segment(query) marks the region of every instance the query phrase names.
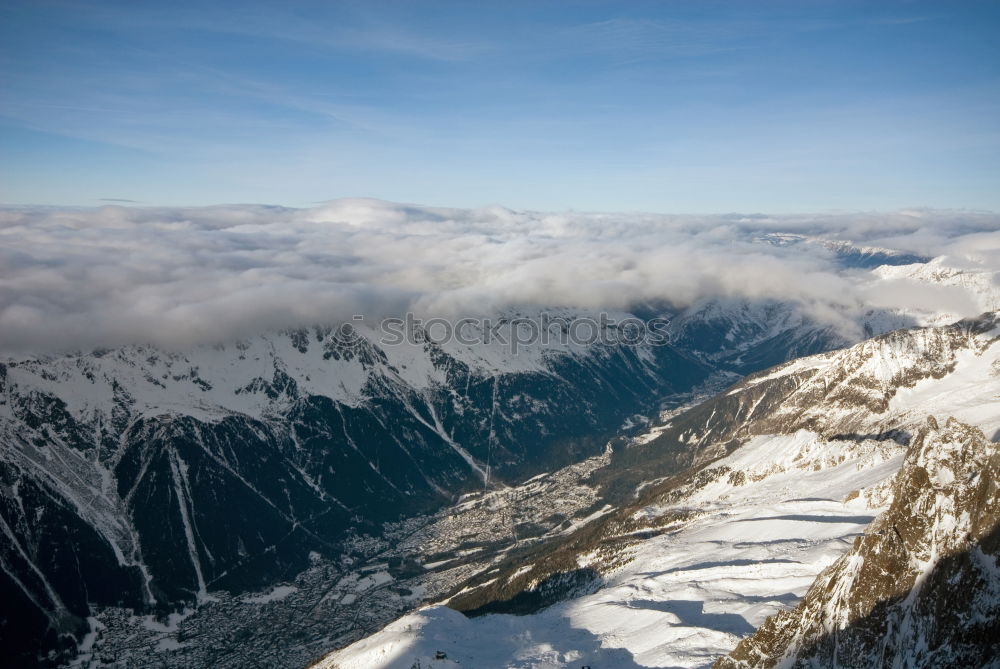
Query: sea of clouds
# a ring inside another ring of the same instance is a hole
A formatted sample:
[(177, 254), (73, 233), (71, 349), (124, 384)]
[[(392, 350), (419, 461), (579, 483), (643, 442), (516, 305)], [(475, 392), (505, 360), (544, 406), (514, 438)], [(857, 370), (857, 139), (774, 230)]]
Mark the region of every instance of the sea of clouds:
[(181, 208), (107, 206), (88, 209), (21, 207), (0, 209), (0, 354), (11, 355), (50, 353), (141, 343), (176, 349), (239, 339), (268, 330), (340, 322), (360, 313), (375, 319), (411, 311), (430, 316), (481, 315), (516, 308), (628, 309), (641, 304), (667, 304), (680, 308), (716, 297), (794, 302), (813, 318), (850, 328), (854, 314), (873, 305), (922, 306), (938, 302), (960, 311), (975, 310), (959, 293), (898, 285), (873, 286), (868, 270), (844, 269), (828, 245), (800, 239), (840, 241), (928, 256), (946, 256), (950, 265), (1000, 270), (1000, 214), (962, 211), (913, 211), (784, 216), (545, 213), (500, 208), (458, 209), (416, 206), (349, 198), (306, 209), (251, 205)]

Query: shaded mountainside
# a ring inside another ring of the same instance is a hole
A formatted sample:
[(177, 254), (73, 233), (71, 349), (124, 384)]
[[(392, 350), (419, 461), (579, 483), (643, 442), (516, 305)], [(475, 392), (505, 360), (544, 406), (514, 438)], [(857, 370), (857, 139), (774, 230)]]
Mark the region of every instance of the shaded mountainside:
[(684, 508), (650, 520), (636, 513), (647, 505), (675, 501), (714, 481), (736, 473), (712, 464), (737, 450), (756, 437), (792, 435), (805, 430), (821, 441), (852, 442), (861, 450), (883, 442), (890, 451), (905, 446), (923, 419), (903, 410), (890, 410), (890, 399), (925, 379), (933, 383), (956, 371), (960, 357), (968, 368), (983, 369), (997, 384), (993, 362), (1000, 355), (994, 315), (987, 316), (942, 327), (895, 331), (842, 350), (800, 359), (751, 376), (726, 391), (669, 419), (645, 438), (617, 440), (609, 466), (596, 470), (590, 477), (613, 508), (600, 519), (567, 536), (560, 536), (507, 556), (499, 567), (456, 586), (448, 604), (460, 610), (478, 610), (496, 600), (507, 600), (556, 573), (574, 570), (579, 556), (596, 550), (609, 556), (607, 565), (612, 568), (623, 547), (651, 536), (692, 513)]
[[(403, 668), (445, 646), (459, 666), (545, 666), (554, 663), (706, 667), (749, 635), (771, 615), (797, 605), (822, 570), (835, 562), (879, 512), (911, 518), (910, 524), (894, 520), (892, 531), (873, 529), (887, 556), (897, 530), (909, 544), (889, 562), (872, 561), (872, 569), (911, 575), (919, 568), (930, 568), (938, 595), (926, 604), (977, 652), (986, 653), (997, 621), (995, 556), (996, 446), (982, 436), (1000, 429), (1000, 344), (995, 313), (947, 326), (896, 331), (843, 350), (800, 359), (749, 377), (703, 403), (673, 414), (644, 434), (615, 440), (609, 464), (594, 470), (587, 483), (599, 487), (594, 519), (570, 530), (511, 547), (490, 564), (456, 584), (441, 602), (472, 617), (456, 618), (438, 606), (418, 610), (383, 631), (327, 657), (321, 666), (363, 667), (384, 656), (375, 666)], [(959, 595), (963, 585), (984, 594), (971, 609)], [(956, 416), (938, 431), (927, 415)], [(819, 655), (814, 667), (832, 666), (829, 655)], [(898, 584), (896, 577), (879, 572), (886, 584)], [(515, 613), (516, 617), (482, 617), (487, 613)], [(783, 631), (794, 636), (796, 627), (789, 621)], [(913, 636), (900, 640), (901, 647), (915, 644)], [(896, 626), (905, 630), (915, 613)], [(860, 630), (868, 613), (855, 620)], [(911, 589), (904, 577), (902, 597)]]
[(977, 430), (950, 418), (942, 427), (931, 417), (914, 439), (893, 484), (893, 503), (854, 543), (851, 549), (820, 575), (802, 602), (792, 610), (775, 615), (715, 665), (715, 669), (748, 669), (752, 667), (983, 667), (1000, 665), (1000, 487), (1000, 447)]
[(205, 600), (212, 590), (248, 591), (294, 576), (308, 566), (310, 553), (337, 556), (345, 535), (377, 532), (382, 523), (438, 508), (465, 491), (482, 487), (488, 478), (518, 479), (600, 453), (607, 439), (629, 415), (656, 409), (655, 398), (688, 390), (708, 376), (707, 367), (671, 347), (594, 346), (584, 350), (543, 351), (511, 370), (448, 353), (433, 344), (383, 349), (366, 339), (348, 348), (320, 328), (183, 356), (136, 348), (76, 357), (0, 364), (0, 527), (4, 625), (0, 626), (0, 652), (30, 664), (40, 647), (73, 649), (88, 629), (86, 618), (96, 606), (118, 605), (161, 612)]
[(818, 441), (857, 443), (855, 450), (873, 448), (872, 444), (884, 443), (888, 452), (906, 445), (923, 417), (890, 406), (891, 400), (926, 379), (933, 383), (967, 367), (992, 373), (994, 359), (1000, 356), (994, 314), (941, 327), (893, 331), (846, 349), (802, 358), (750, 376), (731, 388), (671, 418), (642, 438), (616, 440), (609, 466), (596, 470), (590, 478), (614, 509), (599, 520), (566, 537), (561, 536), (506, 557), (498, 572), (490, 571), (457, 586), (449, 604), (460, 610), (477, 610), (495, 600), (505, 600), (563, 570), (573, 571), (578, 556), (596, 550), (615, 556), (621, 547), (663, 531), (663, 527), (693, 512), (684, 509), (651, 520), (636, 514), (647, 505), (674, 501), (715, 480), (738, 474), (713, 464), (756, 438), (809, 432)]
[(902, 329), (878, 336), (846, 349), (801, 358), (749, 376), (731, 388), (658, 427), (649, 439), (616, 450), (605, 484), (613, 495), (624, 495), (653, 476), (665, 476), (725, 455), (754, 435), (789, 434), (804, 428), (828, 438), (870, 438), (907, 441), (907, 430), (918, 424), (934, 405), (932, 393), (923, 404), (914, 403), (909, 394), (924, 382), (946, 394), (952, 387), (933, 383), (951, 374), (970, 386), (971, 409), (986, 403), (975, 393), (980, 384), (992, 382), (999, 355), (997, 315), (993, 313), (941, 327)]
[[(0, 551), (0, 582), (7, 593), (0, 628), (0, 649), (30, 664), (39, 648), (55, 663), (70, 656), (91, 627), (86, 618), (105, 606), (162, 614), (209, 600), (213, 591), (238, 593), (268, 588), (309, 568), (312, 554), (339, 560), (345, 538), (379, 534), (384, 523), (438, 510), (464, 492), (507, 481), (515, 482), (601, 453), (608, 439), (637, 414), (655, 413), (664, 397), (683, 397), (717, 370), (740, 371), (745, 368), (708, 359), (717, 341), (684, 340), (662, 346), (531, 344), (512, 355), (500, 345), (471, 347), (418, 341), (382, 347), (374, 332), (358, 327), (362, 337), (346, 341), (335, 329), (319, 327), (256, 338), (236, 345), (199, 348), (181, 355), (142, 347), (0, 364), (0, 527), (6, 539)], [(818, 350), (841, 343), (804, 319), (785, 315), (779, 325), (762, 329), (758, 319), (752, 342), (722, 338), (741, 351), (774, 350), (800, 329)], [(726, 327), (761, 310), (741, 309), (726, 321)]]
[[(41, 647), (54, 663), (67, 659), (92, 628), (87, 618), (105, 606), (161, 615), (212, 600), (212, 592), (245, 593), (289, 581), (311, 567), (314, 556), (336, 561), (350, 552), (344, 540), (382, 533), (383, 524), (437, 511), (465, 492), (524, 480), (598, 454), (623, 423), (658, 410), (665, 398), (687, 396), (714, 373), (741, 374), (768, 360), (825, 350), (844, 342), (835, 333), (798, 316), (790, 305), (716, 305), (703, 313), (690, 309), (672, 323), (672, 344), (660, 346), (571, 345), (527, 346), (514, 357), (500, 347), (440, 345), (427, 341), (382, 347), (370, 333), (346, 344), (330, 327), (301, 330), (178, 354), (136, 347), (76, 356), (0, 363), (0, 560), (0, 586), (6, 591), (0, 649), (30, 665)], [(652, 442), (615, 450), (612, 466), (591, 478), (612, 500), (631, 498), (639, 484), (693, 472), (753, 435), (744, 424), (762, 424), (762, 412), (776, 412), (810, 376), (785, 366), (773, 382), (746, 385), (678, 417)], [(942, 340), (956, 350), (977, 338), (967, 324)], [(769, 429), (792, 429), (798, 423), (777, 417)], [(662, 479), (647, 489), (655, 494), (670, 488)], [(545, 568), (560, 571), (558, 559)]]

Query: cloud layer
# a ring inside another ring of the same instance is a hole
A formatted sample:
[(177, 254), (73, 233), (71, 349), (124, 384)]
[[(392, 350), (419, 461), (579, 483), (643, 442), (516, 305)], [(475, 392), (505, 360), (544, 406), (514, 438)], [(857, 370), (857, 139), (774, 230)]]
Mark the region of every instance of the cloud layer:
[(931, 256), (948, 255), (952, 264), (1000, 269), (1000, 216), (986, 213), (917, 211), (891, 213), (796, 216), (683, 216), (522, 212), (497, 207), (471, 210), (420, 207), (357, 199), (335, 201), (308, 210), (260, 206), (225, 206), (195, 209), (106, 207), (87, 209), (8, 208), (0, 211), (0, 352), (8, 356), (146, 343), (171, 348), (238, 339), (272, 329), (341, 321), (359, 313), (375, 318), (411, 310), (428, 315), (482, 314), (513, 307), (568, 307), (614, 309), (655, 302), (682, 307), (712, 297), (789, 300), (802, 305), (815, 317), (836, 322), (878, 300), (908, 306), (925, 304), (930, 296), (894, 287), (892, 294), (873, 295), (867, 271), (843, 269), (828, 245), (800, 239), (850, 242)]

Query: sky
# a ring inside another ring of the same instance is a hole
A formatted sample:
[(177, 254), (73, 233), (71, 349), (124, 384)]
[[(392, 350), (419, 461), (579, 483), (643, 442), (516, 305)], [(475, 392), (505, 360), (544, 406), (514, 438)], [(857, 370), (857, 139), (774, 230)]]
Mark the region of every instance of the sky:
[(889, 211), (910, 206), (1000, 211), (1000, 2), (739, 1), (577, 2), (113, 2), (6, 0), (0, 4), (0, 204), (99, 206), (111, 202), (157, 206), (262, 203), (304, 208), (328, 199), (359, 197), (454, 207), (502, 206), (549, 211), (752, 212)]

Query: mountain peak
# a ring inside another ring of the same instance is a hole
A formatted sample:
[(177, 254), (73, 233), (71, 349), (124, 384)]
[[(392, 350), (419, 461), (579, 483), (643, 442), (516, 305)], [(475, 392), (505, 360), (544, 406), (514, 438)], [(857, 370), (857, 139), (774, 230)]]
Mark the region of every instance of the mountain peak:
[(987, 439), (980, 430), (949, 417), (943, 425), (931, 415), (914, 438), (893, 484), (893, 503), (855, 541), (851, 549), (822, 573), (797, 608), (770, 617), (755, 633), (741, 641), (734, 651), (714, 664), (715, 669), (834, 666), (843, 667), (899, 666), (910, 667), (990, 667), (1000, 655), (1000, 636), (996, 635), (1000, 611), (1000, 571), (996, 570), (1000, 549), (1000, 495), (996, 482), (1000, 474), (1000, 445)]

